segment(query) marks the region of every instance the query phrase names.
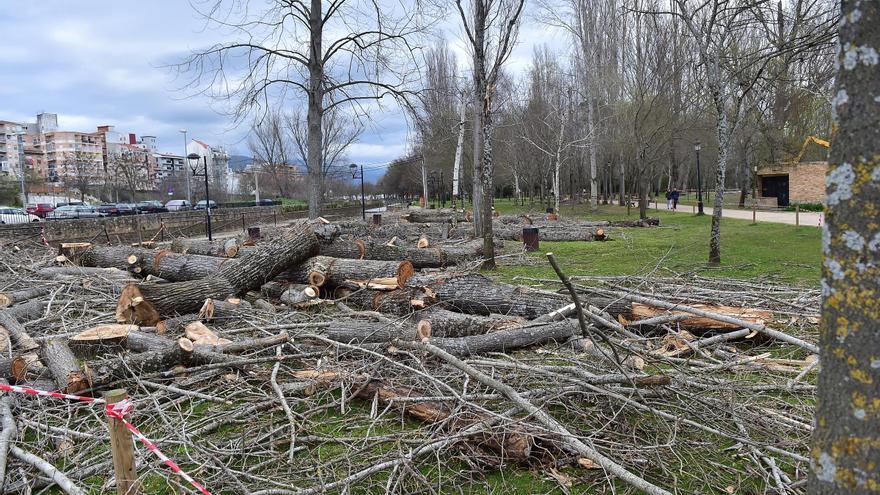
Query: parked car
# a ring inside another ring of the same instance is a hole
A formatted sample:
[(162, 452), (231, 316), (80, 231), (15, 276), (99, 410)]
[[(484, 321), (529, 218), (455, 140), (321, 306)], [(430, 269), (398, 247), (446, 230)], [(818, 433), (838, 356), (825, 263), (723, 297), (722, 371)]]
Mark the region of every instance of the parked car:
[(169, 211), (186, 211), (192, 209), (191, 203), (187, 200), (171, 200), (165, 203), (165, 208)]
[[(201, 200), (195, 205), (194, 209), (197, 210), (202, 210), (206, 209), (207, 204), (205, 200)], [(217, 207), (217, 203), (211, 199), (209, 207), (211, 209), (216, 209)]]
[(71, 202), (60, 202), (55, 204), (56, 208), (64, 206), (76, 206), (87, 205), (87, 204), (81, 201), (73, 201)]
[(139, 213), (160, 213), (169, 211), (160, 201), (154, 200), (148, 200), (137, 203), (136, 208)]
[(127, 215), (133, 215), (137, 214), (137, 209), (135, 204), (129, 203), (118, 203), (115, 205), (118, 211), (118, 215), (122, 216)]
[(119, 216), (119, 211), (117, 205), (111, 203), (109, 204), (102, 204), (96, 207), (97, 211), (104, 214), (108, 216)]
[(42, 219), (34, 214), (26, 213), (23, 209), (4, 206), (0, 206), (0, 224), (17, 224), (21, 223), (38, 222)]
[(55, 209), (54, 211), (47, 216), (47, 218), (56, 219), (87, 218), (98, 218), (107, 216), (106, 214), (102, 213), (95, 207), (87, 205), (67, 205)]
[(273, 206), (275, 202), (271, 199), (261, 199), (258, 203), (257, 201), (257, 206)]
[(49, 213), (54, 210), (53, 205), (48, 203), (39, 203), (35, 204), (31, 204), (27, 205), (26, 210), (27, 213), (43, 218)]

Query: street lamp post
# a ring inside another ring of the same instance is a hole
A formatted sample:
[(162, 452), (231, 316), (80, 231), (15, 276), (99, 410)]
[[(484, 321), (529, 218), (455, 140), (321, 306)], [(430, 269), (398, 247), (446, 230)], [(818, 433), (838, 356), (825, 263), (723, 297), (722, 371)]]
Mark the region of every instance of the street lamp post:
[[(186, 156), (190, 162), (190, 166), (193, 177), (204, 177), (205, 182), (206, 220), (206, 228), (209, 241), (212, 241), (212, 232), (210, 208), (209, 186), (207, 164), (207, 156), (203, 157), (195, 153), (193, 153)], [(204, 166), (203, 173), (197, 173), (198, 162), (200, 158), (204, 158)]]
[[(361, 192), (362, 214), (362, 219), (366, 221), (365, 206), (365, 200), (364, 177), (363, 166), (357, 167), (359, 166), (353, 163), (349, 165), (349, 167), (352, 173), (352, 178), (355, 179), (360, 178), (361, 184)], [(358, 167), (359, 169), (359, 175), (358, 172)]]
[(697, 215), (704, 215), (704, 208), (702, 192), (701, 170), (700, 165), (700, 154), (701, 146), (700, 142), (695, 142), (694, 149), (696, 153), (697, 186), (698, 192), (698, 210)]
[[(186, 177), (186, 184), (187, 200), (192, 207), (192, 203), (193, 204), (192, 200), (192, 196), (191, 183), (189, 174), (184, 174)], [(186, 135), (188, 130), (182, 128), (179, 132), (183, 133), (184, 139), (184, 154), (183, 156), (188, 158), (187, 152), (186, 148), (188, 143)], [(173, 160), (172, 162), (172, 171), (173, 169)]]
[(444, 173), (441, 169), (440, 174), (440, 194), (441, 208), (445, 208), (445, 188), (444, 177)]

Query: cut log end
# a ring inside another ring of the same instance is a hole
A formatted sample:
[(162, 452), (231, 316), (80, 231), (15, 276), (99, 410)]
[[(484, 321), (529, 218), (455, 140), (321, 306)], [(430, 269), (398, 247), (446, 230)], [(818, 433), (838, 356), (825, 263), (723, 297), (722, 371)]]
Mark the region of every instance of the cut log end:
[(427, 248), (430, 247), (430, 243), (427, 237), (423, 235), (419, 239), (417, 243), (417, 247), (421, 249)]
[(8, 294), (4, 293), (0, 293), (0, 308), (5, 308), (11, 305), (12, 301)]
[(194, 343), (189, 339), (185, 337), (182, 337), (178, 339), (177, 343), (179, 347), (184, 353), (189, 354), (193, 353), (194, 347)]
[(133, 254), (127, 257), (127, 262), (129, 265), (133, 265), (137, 263), (138, 261), (138, 256)]
[(416, 336), (417, 340), (422, 341), (431, 337), (432, 331), (431, 323), (427, 320), (421, 320), (417, 323), (416, 330)]
[(595, 233), (595, 236), (596, 240), (604, 240), (606, 239), (606, 235), (604, 229), (600, 228), (598, 228)]
[(130, 283), (122, 291), (117, 304), (116, 313), (116, 322), (123, 323), (138, 324), (146, 326), (153, 326), (160, 322), (160, 315), (149, 301), (145, 300), (140, 290), (135, 283)]
[(326, 281), (326, 276), (324, 273), (317, 271), (311, 271), (308, 276), (308, 280), (309, 284), (317, 287), (321, 287), (325, 285)]
[(404, 261), (399, 264), (397, 275), (397, 285), (400, 289), (405, 286), (407, 281), (412, 277), (415, 272), (413, 264), (409, 261)]

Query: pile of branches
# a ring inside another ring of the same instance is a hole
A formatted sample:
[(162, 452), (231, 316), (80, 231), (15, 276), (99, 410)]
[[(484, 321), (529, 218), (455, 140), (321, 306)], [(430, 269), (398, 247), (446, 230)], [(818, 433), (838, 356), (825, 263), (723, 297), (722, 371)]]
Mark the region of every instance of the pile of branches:
[[(585, 492), (670, 493), (681, 489), (701, 491), (801, 493), (808, 466), (807, 449), (813, 405), (818, 292), (765, 282), (692, 277), (568, 277), (549, 254), (559, 279), (523, 279), (529, 286), (505, 284), (471, 272), (465, 260), (479, 258), (479, 244), (425, 235), (395, 239), (351, 235), (350, 224), (299, 223), (255, 240), (181, 240), (159, 247), (67, 245), (58, 254), (40, 246), (0, 249), (3, 271), (0, 318), (3, 378), (14, 384), (86, 395), (124, 386), (136, 403), (130, 421), (214, 493), (282, 494), (441, 491), (452, 485), (468, 491), (500, 483), (494, 474), (534, 473), (536, 486), (506, 486), (503, 490)], [(56, 484), (70, 494), (114, 485), (104, 416), (90, 404), (5, 394), (0, 401), (0, 462), (4, 494)], [(147, 451), (138, 449), (138, 470), (163, 491), (189, 489)], [(418, 251), (440, 250), (431, 264)], [(409, 245), (425, 238), (429, 248)]]

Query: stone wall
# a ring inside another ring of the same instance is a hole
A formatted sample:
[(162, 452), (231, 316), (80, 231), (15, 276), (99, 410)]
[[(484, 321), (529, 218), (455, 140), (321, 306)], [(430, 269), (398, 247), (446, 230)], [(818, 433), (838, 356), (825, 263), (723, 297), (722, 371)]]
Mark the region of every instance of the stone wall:
[[(206, 219), (204, 211), (187, 211), (89, 219), (49, 220), (44, 222), (24, 224), (0, 225), (0, 239), (40, 241), (41, 233), (49, 243), (70, 242), (108, 242), (108, 238), (111, 243), (134, 242), (153, 239), (164, 240), (176, 237), (194, 237), (206, 235)], [(212, 214), (212, 232), (244, 231), (246, 227), (261, 224), (273, 224), (297, 218), (305, 218), (309, 215), (306, 210), (282, 212), (282, 206), (268, 206), (222, 209), (214, 210)], [(360, 206), (326, 210), (326, 218), (360, 215)]]
[(819, 162), (804, 162), (796, 164), (789, 173), (789, 195), (791, 203), (824, 203), (826, 199), (825, 182), (825, 178), (828, 168), (827, 162), (823, 161)]

